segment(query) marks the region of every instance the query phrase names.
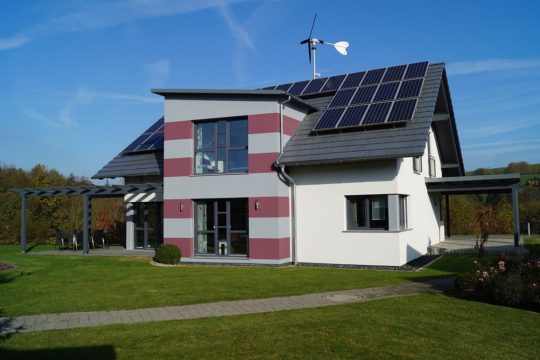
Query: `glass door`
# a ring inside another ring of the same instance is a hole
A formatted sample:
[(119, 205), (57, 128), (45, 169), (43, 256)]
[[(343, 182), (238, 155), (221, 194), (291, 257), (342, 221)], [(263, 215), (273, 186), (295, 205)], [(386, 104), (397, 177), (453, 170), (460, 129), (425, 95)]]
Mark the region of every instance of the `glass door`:
[(195, 247), (197, 254), (204, 255), (224, 256), (235, 255), (242, 255), (244, 256), (248, 254), (248, 224), (247, 199), (221, 199), (217, 200), (204, 200), (196, 202), (196, 232)]
[(134, 203), (135, 215), (135, 248), (149, 249), (156, 248), (162, 241), (162, 202), (153, 202), (151, 203)]

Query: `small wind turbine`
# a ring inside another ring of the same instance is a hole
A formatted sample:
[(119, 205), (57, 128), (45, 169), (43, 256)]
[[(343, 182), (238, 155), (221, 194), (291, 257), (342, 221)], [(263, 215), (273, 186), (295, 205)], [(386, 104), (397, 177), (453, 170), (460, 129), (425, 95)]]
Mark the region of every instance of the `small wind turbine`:
[(315, 13), (311, 29), (308, 38), (301, 41), (300, 44), (308, 44), (308, 51), (309, 61), (313, 66), (313, 79), (317, 79), (316, 78), (321, 75), (316, 72), (316, 53), (317, 43), (331, 45), (333, 45), (338, 52), (343, 55), (347, 55), (347, 48), (349, 47), (349, 43), (346, 41), (340, 41), (336, 43), (332, 43), (319, 39), (312, 37), (314, 27), (316, 20), (317, 14)]

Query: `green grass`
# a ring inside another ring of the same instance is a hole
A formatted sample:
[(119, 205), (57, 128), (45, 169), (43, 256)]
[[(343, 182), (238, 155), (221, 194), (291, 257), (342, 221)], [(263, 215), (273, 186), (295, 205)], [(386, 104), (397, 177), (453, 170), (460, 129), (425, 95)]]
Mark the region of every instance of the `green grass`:
[(531, 256), (538, 257), (540, 257), (540, 236), (532, 236), (528, 237), (524, 237), (524, 243), (525, 247), (529, 250)]
[(537, 359), (540, 349), (540, 314), (514, 309), (451, 298), (432, 294), (410, 296), (340, 306), (252, 315), (129, 325), (116, 325), (84, 329), (48, 331), (36, 333), (16, 334), (4, 340), (0, 356), (4, 360), (12, 358), (43, 358), (66, 359), (84, 358), (117, 359), (174, 359), (178, 358), (209, 359), (247, 358), (396, 359)]
[(359, 270), (331, 268), (297, 267), (274, 268), (268, 267), (199, 266), (191, 265), (168, 268), (151, 266), (148, 258), (120, 257), (96, 257), (20, 254), (16, 246), (0, 246), (0, 261), (15, 263), (18, 267), (12, 270), (0, 272), (0, 316), (98, 310), (112, 310), (205, 303), (209, 302), (301, 294), (315, 292), (379, 286), (416, 281), (451, 275), (467, 270), (472, 264), (468, 256), (447, 255), (435, 263), (431, 268), (418, 272)]

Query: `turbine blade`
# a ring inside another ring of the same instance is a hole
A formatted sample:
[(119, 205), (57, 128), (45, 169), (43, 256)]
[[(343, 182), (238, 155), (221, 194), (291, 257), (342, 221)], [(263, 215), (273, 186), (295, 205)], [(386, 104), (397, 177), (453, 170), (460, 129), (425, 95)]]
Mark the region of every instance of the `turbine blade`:
[(312, 58), (311, 51), (311, 43), (308, 43), (308, 51), (309, 63), (311, 64), (312, 59), (310, 58)]
[(317, 13), (315, 13), (312, 24), (311, 31), (310, 29), (309, 39), (313, 38), (312, 37), (312, 34), (314, 27), (316, 21)]

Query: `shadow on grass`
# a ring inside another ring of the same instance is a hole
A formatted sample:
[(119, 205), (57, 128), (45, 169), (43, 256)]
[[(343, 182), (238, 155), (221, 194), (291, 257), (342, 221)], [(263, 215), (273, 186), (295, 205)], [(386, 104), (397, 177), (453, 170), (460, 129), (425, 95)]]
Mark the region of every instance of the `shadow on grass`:
[(54, 360), (63, 359), (92, 359), (109, 360), (116, 359), (116, 355), (112, 345), (102, 345), (98, 346), (71, 347), (61, 348), (40, 349), (30, 350), (21, 350), (0, 348), (0, 357), (2, 360), (15, 359), (56, 359)]
[(525, 244), (525, 246), (529, 251), (529, 255), (532, 257), (536, 258), (540, 257), (540, 243), (536, 244)]

